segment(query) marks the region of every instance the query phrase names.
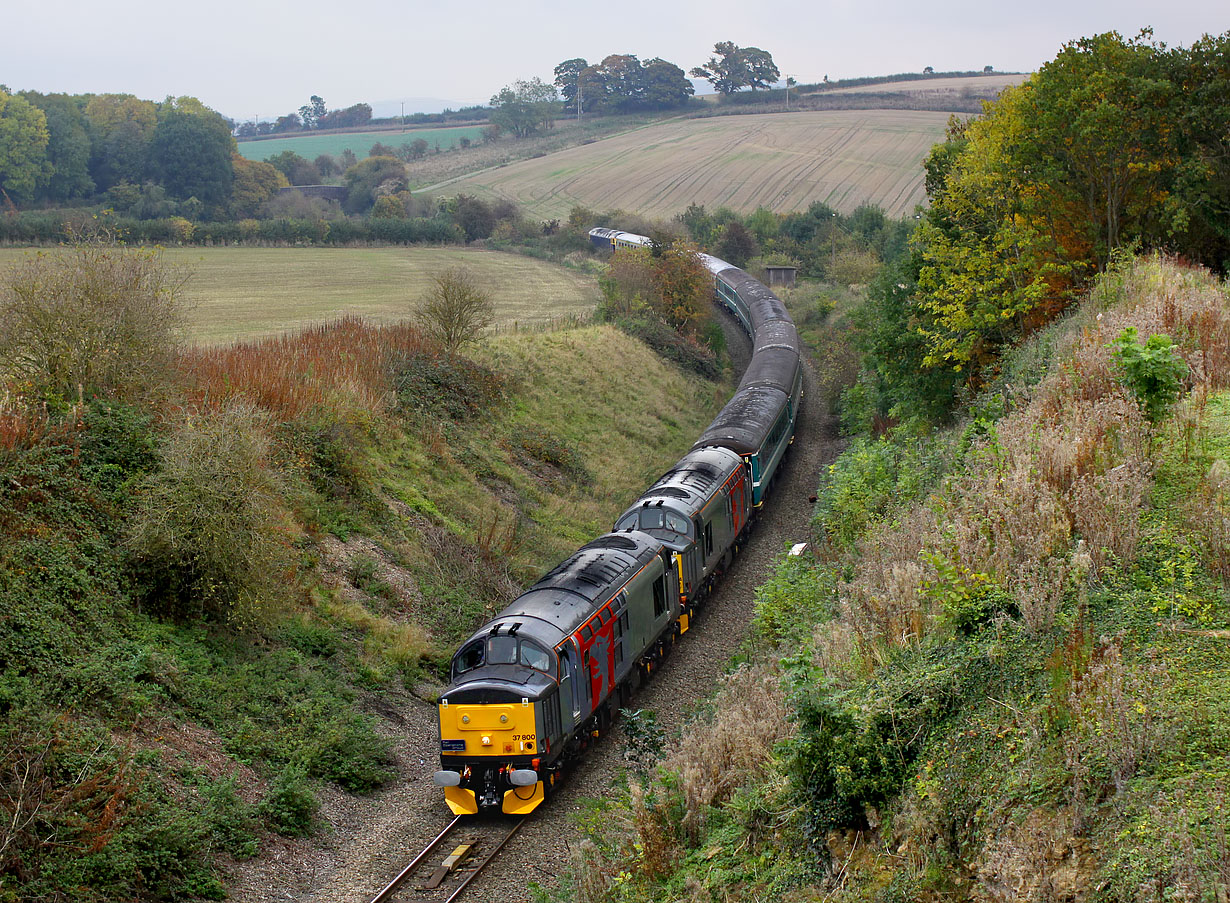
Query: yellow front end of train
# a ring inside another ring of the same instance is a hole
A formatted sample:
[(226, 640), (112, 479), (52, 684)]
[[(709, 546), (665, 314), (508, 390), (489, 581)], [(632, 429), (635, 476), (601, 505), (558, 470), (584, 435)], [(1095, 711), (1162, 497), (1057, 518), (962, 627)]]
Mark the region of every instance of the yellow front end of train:
[(439, 704), (439, 716), (442, 771), (437, 773), (437, 783), (444, 786), (446, 802), (455, 814), (476, 814), (481, 806), (498, 802), (505, 814), (528, 814), (545, 798), (545, 788), (537, 773), (540, 753), (534, 704), (525, 699), (518, 703), (474, 704)]

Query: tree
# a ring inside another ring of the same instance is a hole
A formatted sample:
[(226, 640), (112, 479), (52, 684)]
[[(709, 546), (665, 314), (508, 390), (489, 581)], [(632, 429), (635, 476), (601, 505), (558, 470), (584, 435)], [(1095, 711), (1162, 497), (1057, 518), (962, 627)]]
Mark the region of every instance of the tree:
[(708, 320), (713, 289), (712, 275), (701, 261), (695, 247), (681, 241), (677, 241), (652, 260), (652, 279), (657, 295), (655, 309), (664, 322), (681, 332), (700, 336), (704, 324)]
[(86, 104), (85, 113), (91, 138), (91, 150), (90, 173), (98, 189), (104, 190), (120, 182), (141, 183), (147, 179), (148, 148), (158, 123), (157, 107), (152, 102), (141, 100), (132, 95), (105, 94), (92, 97)]
[(575, 110), (579, 114), (590, 107), (582, 99), (578, 105), (578, 93), (581, 74), (590, 66), (584, 58), (575, 58), (559, 63), (554, 70), (555, 78), (554, 83), (563, 97), (565, 110)]
[(768, 52), (755, 47), (740, 48), (731, 41), (715, 43), (714, 50), (715, 56), (711, 57), (705, 66), (693, 67), (690, 75), (708, 80), (719, 93), (728, 96), (743, 88), (748, 87), (754, 90), (768, 87), (780, 77), (779, 71)]
[(659, 58), (654, 58), (644, 63), (644, 107), (651, 110), (667, 109), (683, 106), (694, 93), (694, 87), (682, 69), (674, 64)]
[(274, 196), (280, 188), (289, 186), (289, 182), (283, 173), (267, 162), (250, 161), (235, 153), (232, 159), (234, 177), (229, 214), (236, 219), (246, 218), (255, 216), (261, 205)]
[(454, 220), (463, 230), (467, 242), (484, 239), (490, 236), (494, 230), (496, 218), (490, 206), (478, 198), (459, 194), (455, 200)]
[(756, 239), (743, 224), (736, 220), (728, 223), (723, 232), (722, 236), (715, 249), (715, 255), (739, 267), (743, 267), (758, 251)]
[(42, 95), (35, 92), (22, 92), (21, 96), (44, 112), (48, 131), (47, 158), (50, 165), (50, 176), (39, 196), (59, 202), (90, 196), (94, 192), (95, 184), (89, 173), (91, 144), (84, 112), (86, 97), (63, 94)]
[(277, 118), (269, 133), (281, 133), (301, 130), (304, 126), (298, 114), (294, 113), (290, 113)]
[(150, 147), (151, 167), (171, 196), (183, 199), (194, 197), (209, 207), (219, 208), (229, 200), (233, 178), (232, 154), (235, 150), (235, 142), (228, 124), (222, 117), (211, 111), (201, 114), (172, 111), (157, 125)]
[(324, 100), (319, 95), (311, 95), (309, 103), (299, 108), (298, 113), (305, 129), (316, 129), (321, 127), (320, 122), (327, 113)]
[(344, 109), (334, 110), (320, 117), (318, 121), (318, 127), (323, 129), (350, 128), (367, 124), (372, 119), (372, 109), (370, 105), (365, 103), (358, 103)]
[(463, 346), (475, 340), (482, 331), (494, 322), (494, 304), (490, 293), (480, 285), (473, 273), (467, 269), (458, 267), (449, 269), (435, 276), (431, 287), (421, 301), (417, 311), (417, 319), (423, 331), (437, 342), (447, 355), (453, 355)]
[(13, 96), (0, 88), (0, 187), (6, 194), (20, 199), (32, 197), (37, 186), (51, 175), (51, 167), (45, 156), (49, 138), (45, 114), (21, 96)]
[(491, 99), (492, 111), (490, 117), (491, 122), (512, 133), (516, 138), (525, 138), (552, 124), (559, 111), (558, 94), (554, 86), (546, 84), (536, 77), (527, 81), (519, 80), (504, 88)]
[(405, 164), (394, 156), (369, 157), (352, 166), (345, 172), (344, 177), (347, 187), (347, 196), (343, 206), (347, 213), (360, 213), (370, 209), (379, 196), (394, 194), (407, 188)]

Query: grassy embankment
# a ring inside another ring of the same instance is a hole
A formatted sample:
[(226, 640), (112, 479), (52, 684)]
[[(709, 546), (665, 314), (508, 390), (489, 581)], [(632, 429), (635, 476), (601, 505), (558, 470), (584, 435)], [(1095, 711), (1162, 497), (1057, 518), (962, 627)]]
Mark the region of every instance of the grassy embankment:
[[(620, 801), (599, 802), (573, 872), (579, 900), (1220, 900), (1230, 886), (1230, 850), (1226, 836), (1230, 747), (1230, 302), (1224, 287), (1206, 275), (1154, 259), (1132, 262), (1107, 274), (1079, 310), (1015, 351), (963, 424), (924, 439), (860, 440), (833, 466), (819, 492), (816, 557), (785, 560), (759, 594), (749, 665), (733, 672), (701, 721), (676, 742), (651, 781)], [(1153, 389), (1125, 378), (1110, 345), (1128, 327), (1173, 338), (1190, 374), (1174, 409), (1141, 407)]]
[(0, 839), (0, 899), (162, 900), (223, 895), (217, 868), (228, 860), (258, 855), (270, 831), (299, 835), (319, 829), (314, 790), (325, 782), (360, 793), (389, 779), (391, 762), (373, 715), (405, 699), (478, 621), (582, 541), (605, 529), (630, 498), (683, 451), (716, 411), (725, 390), (683, 375), (609, 326), (495, 336), (481, 343), (467, 359), (443, 360), (407, 325), (365, 326), (354, 320), (236, 346), (204, 346), (183, 352), (147, 393), (59, 399), (50, 419), (6, 406), (0, 421), (0, 797), (6, 816)]

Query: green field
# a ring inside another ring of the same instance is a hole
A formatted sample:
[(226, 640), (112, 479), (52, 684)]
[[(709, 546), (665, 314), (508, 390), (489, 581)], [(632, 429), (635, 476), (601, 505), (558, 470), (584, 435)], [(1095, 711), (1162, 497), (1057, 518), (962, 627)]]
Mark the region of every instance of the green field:
[[(491, 251), (456, 248), (237, 248), (167, 249), (165, 259), (192, 271), (184, 296), (191, 306), (188, 329), (192, 341), (211, 344), (263, 336), (353, 313), (381, 323), (405, 318), (429, 285), (433, 274), (460, 264), (472, 270), (493, 293), (498, 328), (533, 328), (567, 317), (588, 314), (600, 297), (595, 280), (573, 271), (525, 257)], [(30, 251), (0, 248), (0, 270), (21, 259)]]
[(949, 113), (899, 110), (857, 110), (729, 116), (673, 121), (479, 173), (442, 185), (439, 191), (513, 200), (535, 217), (565, 217), (574, 205), (601, 210), (616, 208), (667, 218), (694, 203), (751, 212), (761, 205), (777, 212), (798, 211), (819, 200), (847, 213), (864, 203), (878, 204), (892, 217), (907, 215), (925, 199), (921, 162), (934, 144), (942, 140)]
[(247, 159), (263, 160), (288, 150), (292, 151), (310, 160), (322, 154), (336, 156), (348, 148), (359, 158), (365, 158), (375, 143), (381, 143), (395, 148), (404, 143), (410, 143), (420, 138), (427, 141), (432, 152), (438, 146), (440, 150), (448, 150), (457, 146), (461, 138), (467, 138), (476, 143), (481, 140), (482, 125), (462, 127), (352, 132), (329, 134), (312, 134), (238, 142), (238, 152)]

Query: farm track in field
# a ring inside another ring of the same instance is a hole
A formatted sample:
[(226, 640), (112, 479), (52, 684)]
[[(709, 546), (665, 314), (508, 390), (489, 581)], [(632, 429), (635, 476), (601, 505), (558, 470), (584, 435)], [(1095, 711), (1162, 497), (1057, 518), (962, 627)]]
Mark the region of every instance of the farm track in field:
[(453, 180), (441, 193), (466, 193), (515, 201), (530, 215), (546, 219), (565, 217), (573, 206), (635, 210), (647, 216), (669, 217), (695, 202), (711, 208), (723, 205), (748, 213), (762, 205), (777, 212), (800, 210), (819, 200), (847, 213), (863, 203), (878, 204), (891, 216), (908, 215), (925, 197), (921, 162), (934, 144), (942, 139), (949, 114), (923, 111), (855, 110), (747, 115), (675, 120)]
[[(335, 790), (324, 790), (322, 815), (334, 828), (321, 847), (302, 840), (274, 839), (275, 848), (258, 863), (237, 869), (233, 898), (242, 901), (286, 900), (295, 903), (363, 903), (392, 878), (449, 818), (439, 790), (432, 782), (438, 739), (435, 706), (416, 700), (408, 708), (381, 710), (386, 731), (393, 743), (399, 777), (377, 794), (359, 799)], [(832, 420), (818, 396), (815, 374), (805, 362), (805, 395), (795, 441), (776, 486), (750, 539), (686, 636), (653, 679), (634, 699), (635, 706), (655, 711), (660, 725), (670, 734), (683, 727), (689, 705), (707, 698), (747, 632), (756, 587), (765, 579), (775, 557), (787, 543), (809, 539), (810, 500), (822, 468), (833, 460), (839, 449)], [(623, 738), (618, 721), (613, 732), (601, 741), (551, 800), (534, 814), (534, 824), (514, 838), (482, 877), (481, 899), (513, 903), (530, 900), (528, 883), (550, 884), (561, 874), (570, 847), (580, 841), (574, 819), (585, 798), (602, 796), (618, 781), (623, 761)], [(749, 341), (730, 317), (720, 315), (736, 370), (745, 368), (750, 355)], [(271, 897), (268, 887), (280, 889)]]

